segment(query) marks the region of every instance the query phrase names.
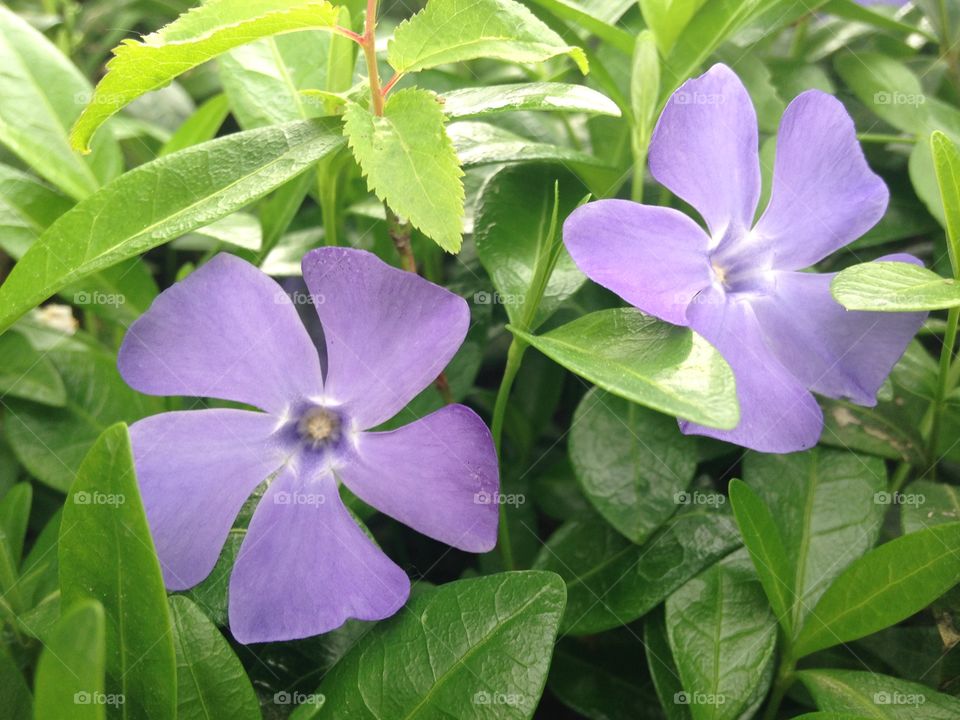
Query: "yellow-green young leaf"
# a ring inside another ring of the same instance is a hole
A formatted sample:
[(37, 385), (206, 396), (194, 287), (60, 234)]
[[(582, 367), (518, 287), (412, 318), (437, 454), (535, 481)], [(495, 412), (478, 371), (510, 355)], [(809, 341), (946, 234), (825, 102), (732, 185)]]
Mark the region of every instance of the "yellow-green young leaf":
[(935, 131), (931, 138), (931, 145), (939, 188), (944, 209), (948, 239), (948, 248), (954, 276), (960, 278), (960, 149), (943, 132)]
[(567, 45), (562, 38), (522, 5), (512, 0), (430, 0), (425, 9), (398, 26), (388, 46), (388, 63), (399, 73), (408, 73), (440, 65), (483, 57), (518, 62), (541, 62), (559, 55), (568, 54), (585, 74), (589, 71), (585, 52), (580, 48)]
[(838, 273), (831, 283), (831, 292), (836, 300), (848, 310), (894, 312), (914, 312), (953, 308), (960, 306), (960, 285), (954, 280), (944, 278), (926, 268), (909, 263), (884, 261), (865, 263), (848, 268)]
[(463, 171), (444, 126), (445, 116), (435, 94), (426, 90), (411, 88), (392, 94), (385, 106), (383, 116), (376, 116), (359, 104), (350, 103), (344, 115), (344, 131), (371, 190), (393, 210), (449, 252), (457, 252), (461, 248), (464, 207)]
[(707, 0), (638, 0), (644, 20), (655, 36), (657, 46), (664, 55), (669, 54), (677, 38), (700, 7), (704, 5)]
[(97, 86), (92, 99), (72, 130), (71, 143), (75, 149), (87, 152), (91, 136), (103, 122), (139, 96), (165, 86), (179, 75), (233, 48), (260, 38), (301, 30), (329, 28), (335, 26), (338, 10), (325, 0), (210, 0), (204, 4), (185, 13), (172, 23), (145, 37), (141, 42), (129, 40), (115, 48), (113, 57), (107, 65), (107, 73)]

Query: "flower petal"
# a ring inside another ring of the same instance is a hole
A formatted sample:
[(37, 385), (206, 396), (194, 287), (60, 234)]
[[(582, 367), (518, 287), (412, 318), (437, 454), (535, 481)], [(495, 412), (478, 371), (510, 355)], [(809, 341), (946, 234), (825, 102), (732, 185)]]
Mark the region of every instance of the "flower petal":
[(564, 224), (564, 241), (577, 266), (592, 280), (616, 293), (629, 303), (648, 313), (674, 324), (685, 325), (686, 309), (693, 297), (712, 281), (708, 255), (709, 238), (697, 224), (684, 214), (669, 208), (647, 206), (623, 200), (602, 200), (583, 205), (572, 213)]
[(752, 233), (757, 243), (773, 246), (773, 267), (785, 270), (799, 270), (810, 266), (861, 236), (881, 219), (887, 207), (889, 192), (882, 179), (869, 168), (857, 138), (854, 123), (842, 104), (832, 96), (817, 90), (810, 90), (800, 95), (789, 104), (780, 125), (770, 203)]
[(741, 420), (737, 427), (729, 431), (718, 430), (682, 421), (681, 428), (685, 433), (704, 435), (734, 443), (762, 452), (787, 453), (807, 449), (815, 445), (822, 431), (823, 423), (822, 412), (812, 395), (800, 381), (790, 373), (768, 349), (759, 324), (750, 303), (743, 299), (726, 297), (720, 290), (710, 288), (702, 293), (688, 310), (689, 325), (713, 344), (731, 366), (736, 380)]
[(337, 471), (343, 482), (362, 500), (408, 526), (432, 538), (469, 552), (488, 552), (495, 546), (497, 541), (499, 475), (497, 457), (490, 431), (476, 413), (462, 405), (449, 405), (407, 426), (388, 432), (360, 434), (355, 458)]
[(408, 576), (367, 537), (341, 503), (334, 478), (319, 466), (308, 462), (297, 468), (288, 466), (274, 480), (257, 507), (237, 557), (229, 587), (229, 615), (231, 632), (241, 644), (299, 639), (331, 631), (349, 619), (380, 620), (393, 614), (406, 602), (410, 586)]
[(311, 251), (302, 259), (303, 274), (316, 304), (325, 336), (327, 353), (326, 394), (331, 401), (344, 405), (361, 430), (371, 428), (392, 417), (440, 374), (462, 344), (468, 330), (470, 315), (466, 302), (458, 296), (414, 274), (391, 267), (369, 252), (348, 248), (328, 247)]
[(891, 313), (848, 311), (833, 299), (829, 289), (834, 274), (782, 272), (777, 274), (777, 295), (755, 301), (754, 307), (768, 344), (774, 354), (797, 378), (814, 391), (833, 398), (847, 398), (858, 404), (872, 406), (876, 404), (876, 393), (926, 318), (926, 313)]
[(159, 295), (147, 312), (130, 326), (118, 355), (119, 372), (130, 386), (146, 394), (210, 397), (241, 402), (278, 414), (297, 399), (322, 393), (322, 378), (318, 355), (288, 296), (274, 280), (248, 263), (232, 255), (222, 253)]
[(727, 65), (717, 64), (704, 74), (684, 83), (669, 99), (653, 134), (649, 154), (649, 165), (653, 177), (700, 212), (716, 242), (729, 235), (741, 234), (751, 227), (760, 194), (760, 179), (757, 117), (749, 94), (735, 73)]
[(151, 532), (161, 565), (166, 586), (173, 590), (182, 590), (197, 584), (211, 572), (240, 509), (256, 487), (283, 464), (286, 453), (271, 437), (277, 424), (275, 418), (263, 413), (229, 409), (202, 410), (164, 413), (140, 420), (129, 427), (138, 482)]

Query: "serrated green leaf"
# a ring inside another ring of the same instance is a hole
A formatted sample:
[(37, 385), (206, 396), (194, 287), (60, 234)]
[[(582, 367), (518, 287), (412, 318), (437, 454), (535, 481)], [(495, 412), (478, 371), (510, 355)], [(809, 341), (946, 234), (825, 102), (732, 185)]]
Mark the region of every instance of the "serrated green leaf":
[(102, 603), (106, 618), (106, 693), (123, 695), (122, 712), (124, 716), (156, 720), (173, 720), (176, 716), (176, 670), (170, 614), (160, 568), (139, 494), (128, 432), (125, 424), (119, 423), (105, 430), (85, 458), (67, 497), (61, 524), (59, 547), (59, 563), (63, 603), (67, 607), (81, 600), (91, 598)]
[(357, 103), (350, 103), (344, 115), (344, 132), (372, 191), (389, 205), (392, 210), (449, 252), (458, 252), (461, 247), (464, 211), (464, 193), (460, 163), (445, 130), (445, 116), (436, 95), (424, 89), (408, 88), (392, 94), (385, 105), (383, 116), (377, 116)]
[(741, 717), (751, 717), (764, 699), (772, 678), (777, 625), (745, 551), (739, 552), (709, 568), (671, 595), (665, 605), (667, 631), (673, 657), (683, 686), (682, 696), (675, 701), (687, 704), (694, 720), (735, 720)]
[(507, 573), (457, 581), (426, 590), (412, 598), (405, 609), (391, 619), (377, 624), (334, 667), (319, 686), (329, 707), (337, 708), (337, 715), (359, 720), (386, 718), (398, 720), (433, 717), (462, 717), (466, 711), (475, 720), (531, 717), (542, 693), (565, 599), (563, 582), (553, 573), (533, 571)]
[(604, 95), (586, 86), (553, 82), (535, 82), (465, 88), (444, 93), (441, 98), (444, 113), (451, 118), (476, 117), (505, 112), (524, 111), (581, 112), (593, 115), (605, 115), (619, 117), (621, 113), (615, 103)]
[(241, 663), (222, 634), (196, 605), (185, 596), (171, 596), (169, 602), (173, 623), (177, 670), (177, 720), (215, 720), (226, 717), (238, 720), (258, 720), (261, 716), (256, 695)]
[(82, 199), (120, 172), (122, 163), (121, 153), (113, 137), (105, 132), (94, 145), (92, 155), (85, 159), (72, 152), (66, 135), (90, 93), (90, 85), (77, 68), (51, 43), (28, 23), (5, 6), (0, 4), (0, 67), (4, 68), (0, 80), (0, 141), (42, 177), (75, 199)]
[(960, 286), (955, 280), (944, 278), (932, 271), (912, 263), (883, 261), (865, 263), (848, 268), (838, 273), (831, 283), (831, 292), (836, 300), (849, 310), (893, 312), (916, 312), (960, 307)]
[(0, 332), (6, 329), (22, 314), (63, 287), (83, 277), (124, 260), (234, 212), (298, 175), (318, 160), (342, 146), (343, 139), (329, 121), (307, 121), (237, 133), (160, 158), (128, 172), (64, 214), (40, 237), (15, 267), (0, 290)]
[(582, 49), (570, 46), (558, 35), (521, 4), (512, 0), (430, 0), (425, 9), (399, 25), (388, 45), (387, 60), (397, 73), (409, 73), (444, 64), (479, 58), (492, 58), (516, 62), (541, 62), (565, 53), (573, 59), (584, 74), (588, 72), (587, 58)]
[(141, 95), (165, 86), (179, 75), (233, 48), (256, 39), (294, 31), (334, 27), (338, 10), (326, 0), (210, 0), (185, 13), (172, 23), (138, 41), (127, 40), (114, 50), (114, 56), (107, 65), (107, 73), (97, 86), (91, 100), (74, 126), (71, 135), (71, 143), (76, 150), (86, 151), (91, 137), (104, 121)]
[(104, 682), (106, 652), (105, 641), (105, 620), (103, 607), (96, 600), (83, 600), (78, 602), (65, 613), (45, 641), (45, 646), (38, 663), (35, 682), (36, 696), (33, 720), (103, 720), (107, 706), (117, 706), (125, 699), (106, 695)]
[[(927, 686), (876, 673), (845, 670), (817, 670), (803, 670), (796, 675), (813, 697), (817, 707), (832, 713), (851, 713), (854, 718), (865, 718), (872, 720), (954, 720), (960, 715), (960, 700), (933, 690)], [(815, 714), (816, 720), (849, 720), (850, 715)]]
[(717, 351), (705, 340), (688, 329), (667, 324), (630, 307), (592, 313), (543, 335), (534, 336), (511, 327), (514, 333), (566, 368), (614, 394), (647, 407), (709, 426), (728, 428), (737, 425), (739, 414), (732, 371)]
[(801, 657), (839, 643), (857, 639), (886, 628), (918, 612), (960, 582), (960, 522), (933, 527), (903, 536), (878, 547), (852, 565), (836, 579), (819, 600), (796, 641), (795, 656)]
[(739, 543), (739, 536), (732, 516), (721, 508), (726, 498), (718, 493), (700, 493), (679, 496), (679, 501), (690, 501), (689, 508), (675, 515), (643, 545), (632, 544), (601, 519), (593, 518), (568, 522), (555, 532), (538, 555), (533, 567), (558, 572), (567, 584), (567, 610), (561, 628), (565, 634), (581, 635), (596, 633), (629, 623), (648, 613), (679, 587), (710, 564), (730, 553)]
[(598, 512), (633, 543), (642, 543), (677, 510), (677, 496), (685, 491), (693, 478), (697, 459), (692, 451), (694, 442), (682, 435), (674, 419), (593, 388), (581, 400), (572, 420), (568, 446), (571, 462), (584, 494)]

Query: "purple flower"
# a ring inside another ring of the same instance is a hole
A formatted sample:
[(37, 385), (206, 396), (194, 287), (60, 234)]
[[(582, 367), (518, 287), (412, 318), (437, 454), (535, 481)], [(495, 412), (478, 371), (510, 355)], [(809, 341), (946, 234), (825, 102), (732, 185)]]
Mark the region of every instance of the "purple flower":
[(469, 311), (464, 299), (413, 274), (391, 268), (367, 251), (323, 247), (303, 257), (303, 274), (325, 336), (325, 370), (289, 296), (269, 276), (234, 256), (221, 254), (158, 297), (150, 309), (129, 328), (117, 361), (122, 375), (131, 386), (147, 394), (211, 397), (248, 404), (264, 410), (210, 409), (164, 413), (136, 422), (130, 430), (141, 493), (168, 589), (180, 590), (195, 586), (211, 572), (242, 505), (262, 481), (271, 479), (254, 513), (230, 578), (229, 613), (232, 633), (242, 643), (297, 639), (333, 630), (349, 618), (373, 620), (390, 616), (406, 602), (410, 581), (354, 521), (338, 496), (339, 481), (371, 506), (426, 535), (469, 552), (486, 552), (496, 544), (497, 505), (482, 500), (495, 497), (499, 486), (497, 459), (489, 430), (473, 410), (454, 404), (388, 433), (369, 431), (398, 413), (443, 370), (462, 343), (469, 325)]
[[(878, 390), (926, 315), (849, 312), (833, 300), (829, 289), (832, 275), (799, 272), (861, 236), (883, 217), (888, 201), (888, 188), (869, 168), (857, 141), (854, 124), (839, 101), (819, 91), (804, 92), (789, 105), (780, 125), (771, 199), (759, 221), (753, 223), (760, 195), (757, 118), (749, 97), (738, 77), (725, 65), (718, 65), (680, 87), (667, 104), (653, 136), (649, 156), (652, 176), (700, 212), (708, 231), (679, 211), (618, 200), (589, 203), (573, 213), (564, 225), (564, 240), (576, 264), (590, 277), (641, 310), (674, 324), (691, 327), (714, 345), (733, 368), (741, 412), (740, 425), (728, 432), (681, 421), (683, 432), (711, 436), (765, 452), (786, 453), (813, 447), (823, 430), (823, 414), (810, 391), (872, 407)], [(900, 255), (884, 258), (917, 262), (913, 257)]]

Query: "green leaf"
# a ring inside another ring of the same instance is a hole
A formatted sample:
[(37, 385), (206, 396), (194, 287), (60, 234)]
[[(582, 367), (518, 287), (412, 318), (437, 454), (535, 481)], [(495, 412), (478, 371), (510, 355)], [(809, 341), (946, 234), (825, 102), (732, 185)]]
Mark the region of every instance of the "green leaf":
[[(805, 670), (797, 673), (797, 677), (807, 688), (819, 708), (834, 713), (851, 713), (854, 718), (866, 718), (874, 720), (953, 720), (960, 715), (960, 700), (933, 690), (927, 686), (876, 673), (845, 670)], [(837, 716), (816, 714), (816, 720), (849, 720), (847, 715)]]
[(29, 598), (25, 588), (20, 585), (20, 575), (19, 571), (32, 501), (32, 486), (27, 481), (15, 485), (6, 492), (0, 500), (0, 597), (3, 601), (0, 606), (4, 610), (8, 609), (16, 613), (29, 606), (26, 602)]
[(18, 459), (37, 480), (65, 493), (73, 482), (77, 471), (88, 450), (104, 429), (119, 421), (131, 422), (164, 409), (162, 399), (147, 396), (130, 389), (119, 376), (114, 355), (100, 351), (74, 352), (55, 350), (46, 355), (63, 379), (66, 392), (66, 404), (62, 409), (11, 398), (6, 401), (8, 411), (5, 426), (8, 439)]
[(899, 504), (902, 530), (905, 535), (917, 532), (930, 527), (960, 521), (960, 489), (952, 485), (921, 480), (910, 484), (902, 493), (888, 494), (889, 502)]
[(675, 419), (612, 396), (594, 387), (582, 399), (572, 419), (569, 441), (570, 459), (585, 496), (605, 519), (633, 543), (642, 543), (677, 510), (677, 499), (692, 481), (696, 467), (693, 442), (682, 435)]
[(39, 604), (52, 593), (59, 593), (59, 585), (57, 555), (57, 546), (62, 510), (58, 509), (47, 522), (22, 562), (18, 586), (29, 607), (33, 607)]
[(339, 716), (358, 720), (384, 718), (404, 720), (416, 717), (461, 717), (467, 712), (471, 718), (531, 718), (543, 690), (565, 598), (563, 582), (553, 573), (526, 571), (499, 574), (457, 581), (416, 594), (402, 612), (368, 631), (325, 677), (319, 689)]
[(110, 133), (104, 133), (93, 146), (94, 153), (86, 160), (72, 152), (67, 139), (68, 129), (78, 116), (80, 107), (90, 94), (90, 85), (77, 68), (45, 37), (4, 5), (0, 5), (0, 65), (3, 69), (0, 86), (3, 101), (0, 105), (0, 141), (38, 174), (73, 198), (80, 199), (92, 193), (121, 170), (122, 159), (118, 146)]
[(66, 285), (241, 209), (310, 167), (322, 157), (342, 146), (343, 140), (329, 123), (308, 121), (238, 133), (174, 153), (131, 170), (60, 217), (23, 256), (0, 289), (0, 332), (9, 327), (19, 316)]
[(732, 480), (728, 490), (732, 507), (746, 547), (749, 553), (758, 577), (776, 618), (783, 628), (788, 637), (792, 637), (792, 611), (794, 604), (794, 566), (788, 559), (776, 520), (763, 500), (747, 485), (739, 480)]
[(665, 603), (666, 624), (671, 650), (679, 672), (685, 698), (676, 701), (688, 703), (693, 720), (735, 720), (741, 717), (752, 717), (766, 695), (772, 676), (777, 624), (745, 552), (739, 552), (709, 568), (671, 595)]
[(657, 46), (663, 56), (668, 56), (679, 36), (698, 10), (705, 4), (707, 0), (639, 0), (640, 6), (644, 20), (655, 36)]
[(644, 634), (643, 642), (648, 665), (660, 703), (667, 720), (691, 720), (689, 705), (677, 702), (681, 697), (683, 690), (678, 669), (674, 661), (667, 634), (664, 610), (662, 606), (654, 610), (645, 618), (643, 626)]
[(582, 635), (596, 633), (629, 623), (643, 616), (659, 604), (675, 590), (707, 566), (728, 554), (739, 545), (739, 535), (731, 514), (717, 510), (727, 500), (723, 495), (700, 492), (678, 496), (679, 502), (688, 501), (691, 508), (675, 515), (643, 545), (633, 544), (600, 519), (577, 520), (566, 523), (550, 537), (533, 564), (536, 568), (558, 572), (567, 584), (567, 610), (561, 628), (564, 634)]
[(651, 31), (645, 31), (638, 34), (632, 58), (630, 84), (630, 97), (633, 116), (633, 129), (632, 140), (634, 152), (638, 162), (644, 162), (647, 154), (651, 137), (655, 126), (657, 106), (660, 90), (660, 61)]
[(876, 542), (886, 507), (877, 499), (886, 486), (886, 473), (883, 461), (850, 453), (817, 448), (804, 453), (777, 455), (747, 454), (743, 466), (744, 480), (765, 505), (779, 531), (786, 557), (790, 562), (789, 596), (791, 615), (788, 624), (796, 635), (806, 622), (811, 610), (832, 581)]
[(866, 6), (859, 4), (853, 0), (830, 0), (821, 7), (823, 13), (855, 22), (867, 24), (900, 35), (922, 34), (936, 43), (937, 38), (922, 27), (899, 21), (890, 16)]
[(633, 38), (631, 33), (616, 26), (617, 20), (624, 10), (617, 11), (617, 3), (610, 0), (603, 0), (590, 6), (574, 0), (532, 0), (537, 4), (559, 19), (571, 22), (576, 26), (594, 35), (604, 43), (625, 54), (630, 54), (633, 44)]
[(67, 607), (86, 598), (98, 600), (103, 606), (106, 616), (106, 692), (123, 695), (123, 716), (152, 720), (175, 719), (177, 706), (175, 658), (169, 609), (160, 569), (138, 490), (127, 426), (119, 423), (105, 430), (83, 461), (64, 507), (59, 544), (59, 561), (63, 604)]
[(448, 126), (447, 133), (453, 143), (456, 153), (464, 167), (468, 167), (491, 164), (540, 161), (608, 168), (602, 161), (591, 155), (563, 146), (534, 141), (492, 124), (476, 121), (459, 121)]
[(0, 646), (0, 706), (10, 713), (11, 718), (30, 718), (32, 714), (32, 698), (28, 687), (21, 671), (9, 654), (5, 644)]
[(853, 266), (838, 273), (831, 283), (831, 292), (836, 300), (849, 310), (892, 312), (916, 312), (951, 308), (960, 306), (960, 286), (955, 280), (942, 277), (930, 270), (912, 263), (883, 261), (866, 263)]
[(404, 74), (444, 64), (479, 58), (490, 58), (523, 63), (541, 62), (563, 54), (569, 55), (585, 75), (588, 71), (587, 59), (582, 49), (570, 46), (558, 35), (521, 4), (512, 0), (430, 0), (424, 9), (399, 25), (388, 45), (387, 60), (397, 73)]
[(87, 151), (91, 136), (104, 121), (141, 95), (168, 85), (177, 76), (233, 48), (259, 38), (306, 29), (329, 28), (336, 24), (338, 10), (325, 0), (208, 0), (204, 4), (185, 13), (172, 23), (147, 36), (140, 42), (128, 40), (114, 49), (114, 56), (107, 65), (107, 73), (97, 86), (92, 99), (74, 126), (71, 135), (71, 144), (78, 150)]
[(177, 720), (214, 720), (225, 717), (237, 720), (258, 720), (261, 716), (257, 697), (241, 663), (222, 634), (196, 605), (184, 596), (171, 596), (169, 602), (173, 623), (177, 670)]
[(860, 714), (855, 714), (835, 712), (815, 712), (797, 716), (796, 720), (872, 720), (868, 717)]
[(619, 117), (621, 113), (615, 103), (604, 95), (585, 86), (553, 82), (535, 82), (484, 86), (454, 90), (441, 95), (443, 111), (450, 118), (476, 117), (505, 112), (524, 111), (581, 112), (593, 115), (605, 115)]
[(36, 698), (34, 710), (34, 720), (103, 720), (106, 707), (121, 708), (124, 698), (105, 694), (104, 678), (106, 649), (105, 644), (105, 620), (103, 607), (94, 600), (84, 600), (77, 603), (66, 612), (45, 641), (45, 646), (38, 663), (35, 681)]
[(944, 133), (937, 131), (932, 134), (930, 142), (936, 174), (942, 200), (946, 222), (948, 250), (954, 277), (960, 279), (960, 149)]
[(75, 204), (67, 197), (38, 179), (13, 168), (0, 164), (0, 249), (15, 259), (21, 257), (41, 233), (61, 215)]
[(631, 308), (624, 308), (594, 312), (543, 335), (535, 336), (511, 327), (514, 333), (566, 368), (614, 394), (661, 412), (713, 427), (734, 428), (740, 418), (732, 371), (720, 355), (708, 342), (692, 331), (665, 323)]
[(837, 644), (860, 638), (895, 624), (923, 609), (960, 581), (960, 523), (951, 523), (934, 527), (897, 538), (873, 550), (855, 563), (839, 576), (819, 600), (797, 639), (795, 654), (800, 657)]
[(34, 349), (23, 335), (13, 332), (0, 336), (0, 393), (4, 396), (16, 397), (51, 406), (63, 406), (66, 401), (66, 392), (59, 374), (45, 354)]
[[(495, 174), (484, 186), (478, 198), (474, 215), (474, 240), (480, 260), (493, 282), (496, 293), (485, 300), (502, 303), (511, 321), (523, 328), (535, 329), (559, 308), (561, 304), (582, 286), (586, 279), (576, 266), (563, 245), (559, 230), (563, 221), (576, 207), (583, 195), (581, 183), (572, 175), (554, 167), (521, 165), (506, 168)], [(552, 222), (557, 199), (557, 226)], [(539, 278), (543, 286), (534, 288), (533, 283)]]
[(177, 130), (164, 145), (159, 152), (159, 156), (167, 155), (213, 139), (231, 111), (228, 100), (224, 94), (220, 93), (212, 97), (201, 105)]
[(385, 105), (383, 116), (378, 117), (357, 103), (349, 103), (344, 116), (344, 132), (372, 191), (394, 211), (449, 252), (458, 252), (461, 247), (464, 211), (463, 170), (444, 127), (445, 119), (436, 95), (424, 89), (410, 88), (392, 94)]

